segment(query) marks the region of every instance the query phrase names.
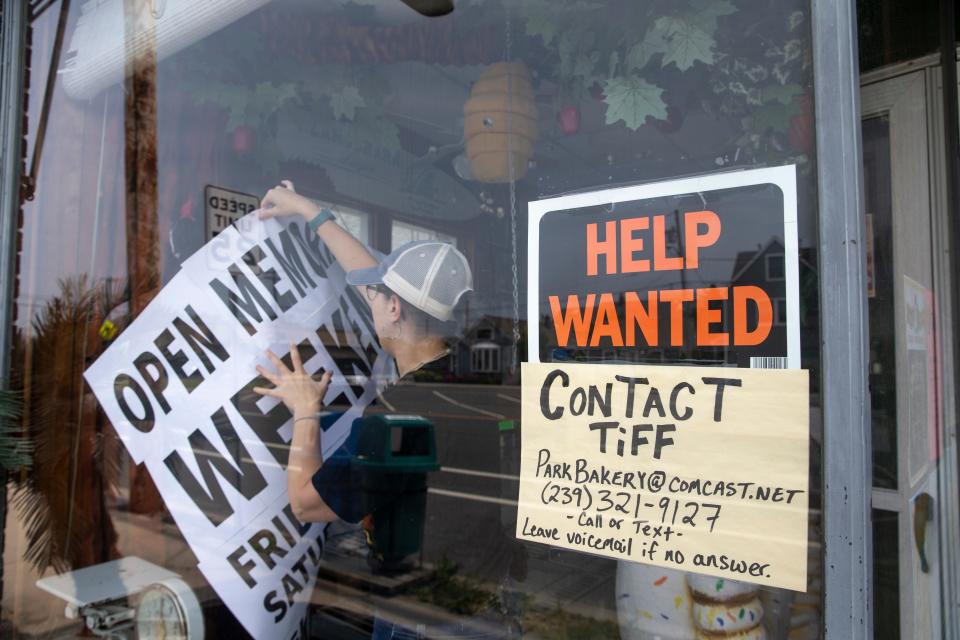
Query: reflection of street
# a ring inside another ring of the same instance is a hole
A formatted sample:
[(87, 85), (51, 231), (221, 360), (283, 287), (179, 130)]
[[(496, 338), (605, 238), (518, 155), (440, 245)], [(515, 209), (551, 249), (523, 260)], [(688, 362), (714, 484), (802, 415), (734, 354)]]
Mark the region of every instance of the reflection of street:
[[(430, 474), (422, 560), (433, 567), (446, 558), (460, 566), (459, 575), (493, 593), (507, 579), (519, 555), (524, 556), (524, 579), (513, 581), (511, 587), (533, 598), (530, 602), (549, 609), (561, 603), (564, 611), (615, 622), (615, 562), (600, 557), (516, 541), (514, 533), (518, 484), (519, 434), (502, 423), (513, 420), (519, 426), (519, 387), (416, 383), (393, 386), (368, 413), (419, 414), (435, 423), (440, 471)], [(342, 637), (369, 626), (374, 612), (403, 624), (449, 624), (469, 618), (420, 601), (415, 594), (375, 595), (357, 587), (321, 579), (311, 598), (321, 608), (336, 608), (337, 614), (314, 620), (333, 625), (335, 619), (350, 629)], [(111, 512), (120, 537), (122, 553), (141, 556), (182, 575), (194, 588), (201, 588), (201, 601), (208, 607), (216, 601), (196, 567), (197, 562), (172, 522), (165, 522), (158, 532), (155, 518), (115, 510)], [(62, 617), (62, 603), (32, 586), (38, 575), (22, 575), (6, 594), (30, 600), (17, 602), (19, 632), (24, 633), (48, 633), (55, 637), (72, 637), (79, 625)], [(365, 562), (356, 562), (356, 572), (370, 572)], [(12, 565), (7, 567), (9, 577), (19, 574)]]
[[(440, 471), (430, 475), (424, 541), (424, 560), (435, 564), (444, 556), (459, 564), (464, 575), (496, 587), (509, 575), (509, 567), (518, 547), (515, 537), (516, 502), (518, 492), (519, 432), (501, 430), (502, 422), (511, 420), (519, 427), (520, 409), (520, 387), (418, 383), (396, 385), (384, 395), (396, 414), (412, 413), (424, 416), (435, 424)], [(549, 603), (562, 601), (565, 609), (599, 618), (615, 616), (615, 561), (590, 555), (552, 548), (545, 545), (523, 543), (527, 557), (527, 576), (515, 587), (540, 601)], [(382, 405), (370, 411), (388, 411)]]

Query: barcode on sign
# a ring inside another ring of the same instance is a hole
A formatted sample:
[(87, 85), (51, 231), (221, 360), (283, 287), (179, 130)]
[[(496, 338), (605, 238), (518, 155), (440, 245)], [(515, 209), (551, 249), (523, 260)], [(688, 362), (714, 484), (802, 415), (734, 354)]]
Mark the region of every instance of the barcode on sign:
[(779, 369), (783, 369), (787, 368), (787, 357), (750, 357), (750, 368)]

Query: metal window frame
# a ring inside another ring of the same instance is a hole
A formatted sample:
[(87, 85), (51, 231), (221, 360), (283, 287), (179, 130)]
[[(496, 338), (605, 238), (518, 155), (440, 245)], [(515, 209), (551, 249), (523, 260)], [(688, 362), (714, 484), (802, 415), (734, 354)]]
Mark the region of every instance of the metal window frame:
[[(872, 531), (870, 521), (870, 449), (869, 400), (866, 376), (868, 358), (862, 182), (856, 15), (854, 0), (811, 0), (818, 162), (820, 281), (824, 438), (824, 623), (826, 639), (872, 638)], [(28, 6), (26, 0), (6, 0), (0, 36), (0, 183), (0, 375), (7, 375), (9, 368), (16, 229), (20, 200), (23, 80)], [(6, 507), (0, 495), (0, 513)]]
[[(941, 99), (939, 124), (942, 128), (943, 169), (942, 182), (943, 210), (946, 218), (944, 227), (948, 258), (945, 276), (946, 292), (950, 299), (946, 305), (950, 314), (947, 318), (951, 323), (942, 326), (951, 328), (960, 315), (960, 279), (956, 278), (960, 264), (958, 253), (960, 246), (960, 131), (957, 83), (958, 79), (956, 13), (955, 0), (940, 0), (938, 6), (940, 13), (940, 61)], [(951, 544), (956, 538), (958, 524), (956, 516), (958, 497), (955, 489), (957, 480), (956, 454), (946, 459), (942, 473), (950, 475), (942, 481), (948, 492), (952, 486), (954, 490), (942, 500), (948, 511), (948, 518), (941, 517), (942, 523), (941, 549), (947, 550), (942, 556), (948, 563), (941, 575), (941, 602), (936, 604), (943, 609), (941, 634), (946, 638), (956, 638), (960, 633), (957, 627), (957, 599), (958, 595), (956, 553)], [(949, 334), (947, 347), (950, 351), (945, 363), (945, 384), (952, 384), (951, 392), (945, 394), (944, 420), (950, 437), (948, 445), (956, 446), (957, 400), (960, 395), (960, 379), (956, 368), (960, 359), (960, 342), (952, 332), (944, 331)]]
[[(0, 25), (0, 124), (0, 378), (7, 380), (10, 370), (13, 323), (13, 297), (15, 290), (16, 235), (21, 201), (21, 193), (24, 86), (27, 61), (27, 36), (29, 9), (27, 0), (5, 0)], [(7, 501), (5, 488), (0, 494), (0, 557), (4, 550)], [(6, 487), (6, 471), (0, 468), (0, 488)], [(2, 594), (4, 575), (0, 565), (0, 594)]]
[(817, 151), (819, 255), (821, 322), (822, 406), (824, 430), (823, 487), (824, 503), (824, 636), (829, 640), (873, 638), (873, 563), (870, 503), (871, 469), (870, 410), (867, 381), (868, 347), (864, 203), (859, 91), (860, 87), (855, 0), (811, 0)]

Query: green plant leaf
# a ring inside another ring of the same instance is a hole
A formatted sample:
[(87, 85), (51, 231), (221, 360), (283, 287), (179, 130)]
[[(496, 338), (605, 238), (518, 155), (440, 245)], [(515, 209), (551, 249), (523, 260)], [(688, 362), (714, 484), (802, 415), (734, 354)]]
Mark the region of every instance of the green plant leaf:
[(625, 57), (624, 62), (628, 71), (638, 70), (646, 66), (652, 57), (657, 54), (667, 52), (669, 45), (663, 33), (659, 28), (651, 28), (646, 33), (641, 41), (633, 45), (628, 51)]
[(789, 128), (791, 118), (801, 112), (800, 106), (793, 101), (786, 104), (773, 101), (753, 110), (744, 123), (744, 130), (762, 133), (770, 129), (777, 131), (785, 131)]
[(594, 76), (594, 70), (600, 56), (600, 52), (595, 50), (588, 54), (584, 53), (579, 54), (574, 62), (571, 75), (575, 77), (579, 77), (585, 80)]
[(357, 87), (352, 85), (343, 87), (341, 90), (330, 95), (330, 106), (333, 112), (334, 118), (338, 119), (342, 118), (351, 121), (355, 119), (357, 109), (366, 106), (363, 97), (361, 96)]
[(630, 129), (635, 130), (645, 123), (647, 116), (664, 120), (667, 116), (667, 107), (662, 98), (663, 89), (635, 76), (611, 78), (604, 83), (605, 101), (607, 105), (606, 118), (606, 124), (613, 124), (621, 120)]
[(687, 18), (665, 16), (658, 19), (655, 24), (657, 29), (662, 32), (664, 38), (668, 43), (668, 47), (663, 57), (662, 66), (666, 66), (674, 62), (680, 71), (685, 71), (698, 61), (709, 64), (714, 62), (714, 50), (715, 41), (711, 32), (701, 26), (701, 21)]
[(546, 45), (550, 45), (560, 30), (561, 24), (557, 17), (556, 9), (548, 3), (541, 0), (524, 0), (520, 6), (520, 11), (525, 20), (525, 32), (532, 37), (540, 37)]
[(795, 96), (803, 94), (803, 89), (799, 84), (793, 83), (782, 85), (774, 82), (763, 87), (761, 98), (763, 103), (772, 102), (778, 102), (782, 104), (788, 104), (793, 101)]
[(271, 82), (260, 82), (255, 87), (253, 93), (246, 102), (245, 116), (248, 121), (254, 124), (259, 124), (282, 107), (286, 102), (297, 96), (297, 87), (292, 83), (275, 84)]
[(735, 13), (738, 9), (728, 0), (694, 0), (691, 4), (691, 10), (690, 15), (702, 25), (712, 31), (716, 26), (716, 21), (719, 17)]
[[(526, 34), (532, 37), (540, 37), (547, 46), (551, 45), (559, 33), (567, 33), (566, 27), (571, 27), (580, 21), (578, 14), (594, 12), (603, 8), (602, 4), (584, 1), (564, 2), (541, 0), (524, 0), (518, 4), (518, 11), (524, 22)], [(512, 3), (517, 0), (507, 0)]]

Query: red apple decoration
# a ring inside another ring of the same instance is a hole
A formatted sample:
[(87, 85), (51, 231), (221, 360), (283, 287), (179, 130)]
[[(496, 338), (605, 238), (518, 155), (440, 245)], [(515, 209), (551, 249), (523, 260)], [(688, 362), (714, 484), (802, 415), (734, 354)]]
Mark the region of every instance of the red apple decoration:
[(685, 118), (684, 114), (680, 109), (673, 105), (667, 105), (667, 117), (663, 120), (656, 120), (655, 125), (660, 132), (667, 133), (673, 133), (679, 130), (682, 126)]
[(232, 137), (232, 147), (235, 152), (240, 155), (247, 155), (254, 149), (256, 135), (253, 128), (247, 125), (240, 125), (234, 129)]
[(192, 199), (187, 199), (182, 203), (179, 213), (179, 220), (185, 220), (196, 221), (194, 213), (194, 204)]
[(809, 156), (814, 152), (813, 103), (811, 97), (808, 93), (794, 97), (794, 101), (800, 108), (800, 112), (792, 117), (790, 121), (789, 140), (794, 149)]
[(573, 105), (566, 105), (558, 112), (557, 119), (559, 127), (564, 134), (569, 136), (577, 133), (580, 129), (581, 115), (579, 109)]

